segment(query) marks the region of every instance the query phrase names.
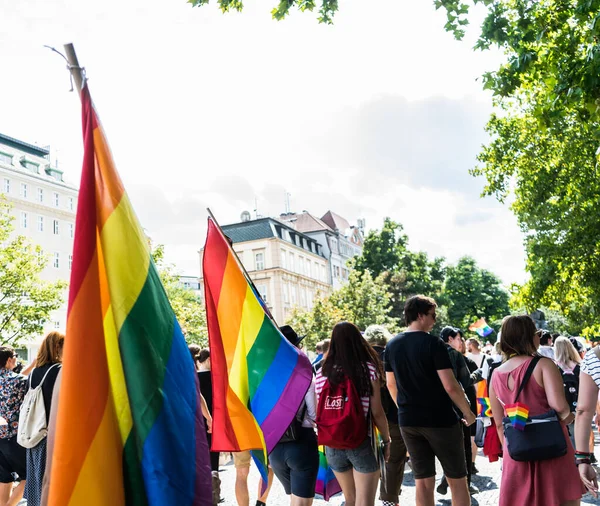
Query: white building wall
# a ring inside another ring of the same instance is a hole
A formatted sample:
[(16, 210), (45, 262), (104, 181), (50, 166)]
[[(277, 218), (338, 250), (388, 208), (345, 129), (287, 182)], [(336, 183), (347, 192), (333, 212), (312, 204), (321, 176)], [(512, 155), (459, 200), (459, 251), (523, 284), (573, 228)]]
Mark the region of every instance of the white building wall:
[[(47, 265), (41, 274), (41, 278), (48, 281), (64, 280), (68, 282), (70, 277), (78, 191), (75, 187), (60, 181), (60, 174), (54, 171), (55, 177), (47, 174), (45, 169), (49, 166), (49, 160), (43, 157), (35, 156), (3, 143), (0, 137), (0, 191), (13, 206), (12, 213), (15, 217), (13, 234), (26, 236), (32, 243), (40, 245), (48, 259)], [(45, 332), (56, 329), (64, 331), (66, 327), (68, 288), (63, 295), (64, 305), (52, 314), (50, 322), (46, 325)], [(39, 164), (37, 174), (22, 166), (21, 160)], [(37, 349), (37, 344), (33, 343), (29, 353), (33, 355)], [(38, 340), (44, 336), (38, 336)]]

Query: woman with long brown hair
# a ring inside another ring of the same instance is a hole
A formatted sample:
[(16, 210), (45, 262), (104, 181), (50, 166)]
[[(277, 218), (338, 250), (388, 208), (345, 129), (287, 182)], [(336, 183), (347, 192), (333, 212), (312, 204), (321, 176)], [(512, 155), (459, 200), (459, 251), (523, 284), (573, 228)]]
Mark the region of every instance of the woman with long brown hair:
[[(381, 362), (376, 352), (365, 340), (356, 326), (348, 322), (340, 322), (333, 328), (328, 356), (316, 377), (317, 411), (317, 423), (320, 443), (327, 436), (332, 443), (325, 445), (326, 457), (341, 487), (347, 506), (374, 506), (379, 476), (379, 464), (368, 432), (370, 428), (364, 421), (369, 419), (370, 414), (383, 439), (384, 453), (386, 460), (389, 456), (390, 438), (387, 421), (381, 401), (381, 388), (384, 376)], [(343, 433), (338, 430), (352, 411), (359, 423)], [(327, 424), (331, 419), (331, 414), (337, 410), (344, 413), (337, 428)], [(348, 395), (340, 397), (337, 393), (343, 385)], [(358, 427), (367, 427), (363, 433)], [(355, 440), (358, 432), (359, 437), (360, 441)], [(345, 405), (352, 403), (357, 405)]]
[[(57, 376), (61, 367), (63, 346), (65, 337), (61, 332), (52, 331), (44, 339), (37, 354), (36, 365), (29, 377), (29, 388), (33, 389), (41, 385), (46, 415), (46, 424), (48, 424), (52, 400), (52, 396)], [(24, 495), (29, 506), (39, 506), (41, 502), (42, 486), (46, 463), (47, 440), (45, 437), (36, 447), (26, 449), (27, 478)]]

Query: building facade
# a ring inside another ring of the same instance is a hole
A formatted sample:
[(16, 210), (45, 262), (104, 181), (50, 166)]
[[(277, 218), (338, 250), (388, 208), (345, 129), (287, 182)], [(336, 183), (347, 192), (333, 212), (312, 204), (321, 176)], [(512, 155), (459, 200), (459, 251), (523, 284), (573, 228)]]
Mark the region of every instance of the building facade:
[[(64, 182), (63, 173), (57, 166), (51, 166), (49, 149), (37, 146), (0, 134), (0, 191), (12, 206), (12, 212), (14, 216), (14, 234), (25, 236), (41, 247), (48, 260), (47, 266), (41, 274), (41, 278), (48, 281), (64, 280), (69, 281), (71, 268), (78, 192), (77, 188)], [(66, 323), (68, 289), (64, 295), (65, 302), (61, 308), (53, 313), (45, 331), (57, 329), (65, 331)], [(32, 343), (31, 354), (36, 352), (35, 343)]]
[[(321, 294), (331, 293), (328, 271), (328, 264), (321, 245), (313, 238), (298, 231), (288, 224), (272, 218), (262, 218), (224, 226), (223, 230), (233, 243), (233, 248), (277, 322), (282, 325), (294, 307), (312, 309), (314, 298)], [(203, 249), (200, 253), (200, 271), (202, 272)]]
[(330, 211), (329, 211), (320, 219), (305, 211), (301, 213), (289, 213), (281, 215), (280, 219), (301, 232), (318, 241), (322, 246), (324, 256), (328, 259), (329, 282), (334, 290), (339, 289), (348, 279), (350, 271), (348, 261), (352, 258), (361, 254), (364, 241), (364, 222), (360, 221), (358, 226), (351, 226), (346, 219)]

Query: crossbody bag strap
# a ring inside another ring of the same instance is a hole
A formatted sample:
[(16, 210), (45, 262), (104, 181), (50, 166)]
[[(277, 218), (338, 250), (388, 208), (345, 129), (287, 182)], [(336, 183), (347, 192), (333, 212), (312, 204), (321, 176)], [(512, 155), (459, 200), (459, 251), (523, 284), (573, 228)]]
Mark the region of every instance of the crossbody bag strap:
[(515, 404), (518, 400), (519, 396), (528, 382), (537, 364), (541, 360), (542, 356), (536, 355), (532, 360), (529, 365), (521, 383), (518, 389), (517, 394), (515, 398)]

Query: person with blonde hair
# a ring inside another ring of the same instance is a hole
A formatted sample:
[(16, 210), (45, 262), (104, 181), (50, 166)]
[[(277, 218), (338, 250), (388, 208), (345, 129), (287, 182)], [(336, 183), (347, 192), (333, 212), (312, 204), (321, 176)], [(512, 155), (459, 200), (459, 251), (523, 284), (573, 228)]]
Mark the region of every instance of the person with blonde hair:
[(577, 365), (581, 363), (581, 358), (579, 354), (572, 343), (568, 338), (560, 336), (554, 341), (554, 349), (555, 361), (562, 370), (573, 370)]
[[(52, 331), (44, 339), (37, 354), (36, 365), (29, 377), (29, 388), (33, 389), (41, 385), (46, 415), (46, 425), (49, 421), (53, 394), (56, 379), (61, 368), (62, 354), (65, 336), (60, 332)], [(47, 448), (47, 440), (45, 436), (35, 447), (26, 449), (26, 457), (27, 479), (25, 486), (24, 497), (27, 501), (28, 506), (37, 506), (41, 505), (42, 486), (46, 466)]]

